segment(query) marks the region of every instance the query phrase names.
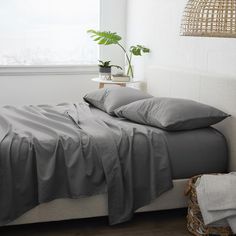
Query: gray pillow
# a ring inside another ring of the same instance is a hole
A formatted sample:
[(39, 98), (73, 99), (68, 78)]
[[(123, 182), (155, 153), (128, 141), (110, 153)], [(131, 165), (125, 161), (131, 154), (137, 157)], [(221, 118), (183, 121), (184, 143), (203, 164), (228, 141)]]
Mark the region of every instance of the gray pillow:
[(206, 127), (217, 123), (228, 117), (229, 115), (213, 107), (190, 100), (173, 98), (151, 98), (132, 103), (121, 107), (115, 110), (115, 114), (120, 117), (123, 117), (135, 122), (148, 125), (153, 126), (164, 129), (168, 131), (172, 131), (189, 130)]
[(101, 89), (91, 92), (84, 96), (84, 100), (89, 103), (98, 108), (108, 113), (113, 115), (114, 113), (113, 111), (118, 108), (122, 106), (142, 99), (151, 98), (152, 96), (139, 90), (130, 88), (112, 87), (114, 88), (107, 88)]

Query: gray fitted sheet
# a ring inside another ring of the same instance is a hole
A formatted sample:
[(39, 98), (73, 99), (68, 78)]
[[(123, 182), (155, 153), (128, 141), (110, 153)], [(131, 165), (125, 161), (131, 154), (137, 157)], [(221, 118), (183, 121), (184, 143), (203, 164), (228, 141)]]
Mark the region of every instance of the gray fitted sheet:
[[(163, 130), (162, 132), (166, 139), (167, 144), (168, 148), (172, 172), (172, 179), (176, 179), (187, 178), (191, 177), (195, 175), (209, 173), (219, 173), (227, 171), (228, 161), (228, 150), (226, 141), (224, 136), (218, 131), (211, 127), (210, 128), (198, 129), (189, 131), (167, 132)], [(92, 112), (102, 120), (111, 119), (115, 122), (123, 122), (128, 123), (132, 126), (139, 126), (139, 124), (134, 123), (122, 118), (111, 116), (106, 113), (95, 108), (91, 108)], [(142, 141), (140, 138), (138, 141), (141, 145), (136, 145), (137, 151), (141, 153), (145, 150), (143, 147)], [(158, 128), (146, 126), (150, 130)]]

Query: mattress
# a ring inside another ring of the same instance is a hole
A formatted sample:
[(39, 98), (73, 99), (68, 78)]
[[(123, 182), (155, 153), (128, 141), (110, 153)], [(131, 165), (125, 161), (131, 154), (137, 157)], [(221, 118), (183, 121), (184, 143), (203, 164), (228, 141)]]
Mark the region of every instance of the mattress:
[[(208, 127), (210, 128), (199, 129), (188, 131), (169, 132), (162, 130), (161, 131), (166, 140), (167, 145), (168, 149), (172, 172), (172, 179), (179, 179), (188, 178), (198, 174), (215, 173), (223, 173), (227, 171), (228, 163), (228, 150), (226, 141), (224, 136), (217, 130), (212, 127)], [(158, 128), (137, 124), (122, 118), (111, 116), (104, 112), (100, 110), (95, 108), (91, 108), (93, 114), (94, 114), (102, 120), (108, 119), (113, 121), (114, 123), (119, 122), (124, 122), (133, 127), (139, 126), (143, 126), (150, 130), (154, 130)], [(138, 141), (141, 145), (136, 145), (137, 152), (143, 153), (142, 140), (139, 139)]]

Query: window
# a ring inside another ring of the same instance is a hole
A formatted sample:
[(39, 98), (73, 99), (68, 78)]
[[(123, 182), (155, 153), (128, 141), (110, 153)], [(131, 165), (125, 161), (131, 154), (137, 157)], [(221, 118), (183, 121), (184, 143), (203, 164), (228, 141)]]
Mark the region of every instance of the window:
[(12, 66), (39, 65), (66, 65), (89, 64), (93, 64), (97, 63), (98, 53), (98, 47), (89, 37), (86, 32), (90, 28), (99, 29), (100, 0), (9, 0), (2, 0), (0, 4), (0, 66), (8, 65)]

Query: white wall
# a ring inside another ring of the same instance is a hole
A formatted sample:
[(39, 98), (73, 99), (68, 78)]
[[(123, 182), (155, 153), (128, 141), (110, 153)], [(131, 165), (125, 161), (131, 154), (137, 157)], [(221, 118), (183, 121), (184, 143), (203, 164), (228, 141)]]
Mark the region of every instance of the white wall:
[[(126, 17), (126, 8), (127, 0), (101, 0), (101, 18), (100, 27), (102, 31), (106, 31), (117, 32), (122, 38), (121, 44), (125, 45), (126, 39), (126, 26), (127, 22)], [(124, 54), (119, 47), (114, 45), (109, 45), (111, 46), (101, 46), (100, 49), (100, 58), (103, 60), (112, 60), (112, 64), (116, 64), (119, 65), (124, 68), (125, 65)]]
[(56, 104), (64, 102), (77, 102), (82, 100), (82, 96), (88, 92), (94, 90), (98, 88), (97, 84), (91, 81), (91, 78), (96, 76), (93, 74), (88, 74), (84, 75), (52, 75), (44, 76), (46, 75), (22, 76), (0, 76), (0, 105), (12, 105), (35, 104)]
[[(84, 95), (88, 92), (98, 88), (98, 84), (91, 82), (91, 78), (99, 76), (94, 68), (90, 70), (90, 67), (83, 67), (82, 72), (78, 65), (78, 68), (60, 68), (54, 67), (51, 71), (50, 67), (45, 70), (42, 68), (34, 68), (32, 74), (30, 69), (28, 70), (23, 67), (23, 72), (17, 68), (12, 69), (0, 67), (0, 105), (11, 104), (15, 104), (17, 105), (26, 104), (57, 103), (71, 101), (73, 102), (81, 100), (83, 95)], [(125, 41), (126, 25), (126, 0), (101, 0), (101, 19), (100, 26), (101, 30), (108, 30), (119, 33)], [(114, 46), (101, 47), (100, 54), (100, 58), (104, 60), (112, 60), (112, 63), (124, 66), (124, 56), (120, 49)]]
[(187, 0), (128, 0), (127, 9), (127, 45), (131, 45), (137, 43), (143, 44), (149, 47), (152, 51), (150, 55), (142, 58), (135, 58), (134, 63), (135, 77), (144, 78), (149, 65), (170, 67), (183, 68), (205, 72), (225, 74), (236, 76), (236, 39), (205, 38), (197, 37), (185, 37), (179, 36), (181, 18), (184, 7)]

